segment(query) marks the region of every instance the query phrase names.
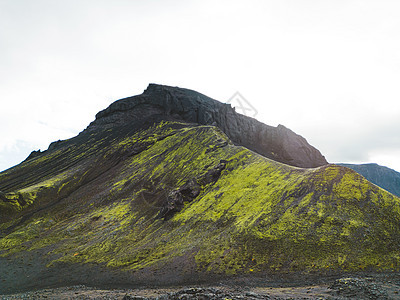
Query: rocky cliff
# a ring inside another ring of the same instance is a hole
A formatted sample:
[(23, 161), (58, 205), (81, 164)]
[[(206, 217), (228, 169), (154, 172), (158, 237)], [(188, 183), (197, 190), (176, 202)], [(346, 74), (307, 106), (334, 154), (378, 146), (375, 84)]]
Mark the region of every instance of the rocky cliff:
[(326, 160), (317, 149), (310, 145), (304, 138), (282, 125), (275, 127), (266, 125), (252, 118), (239, 114), (228, 104), (222, 103), (197, 92), (182, 88), (150, 84), (143, 94), (116, 101), (107, 108), (96, 115), (96, 120), (88, 127), (91, 131), (100, 126), (108, 128), (134, 121), (138, 124), (145, 122), (151, 122), (164, 120), (173, 121), (180, 121), (205, 125), (211, 125), (219, 127), (235, 144), (244, 146), (268, 158), (294, 166), (311, 168), (327, 164)]

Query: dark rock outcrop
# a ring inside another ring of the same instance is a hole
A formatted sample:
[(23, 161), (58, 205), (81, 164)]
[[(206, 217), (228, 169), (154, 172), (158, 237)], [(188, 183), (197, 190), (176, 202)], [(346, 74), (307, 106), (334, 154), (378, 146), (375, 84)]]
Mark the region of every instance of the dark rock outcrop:
[(228, 299), (237, 300), (235, 299), (261, 300), (270, 299), (269, 295), (263, 295), (248, 291), (231, 291), (224, 289), (212, 288), (205, 288), (198, 287), (194, 288), (185, 288), (180, 290), (176, 292), (172, 292), (155, 297), (144, 297), (132, 296), (126, 295), (123, 300), (159, 300), (173, 300), (178, 299), (180, 300), (192, 299), (223, 300)]
[(38, 150), (35, 151), (35, 150), (30, 153), (30, 155), (24, 160), (29, 160), (39, 156), (43, 153), (41, 151), (40, 149)]
[(344, 297), (347, 299), (378, 299), (382, 300), (389, 299), (388, 293), (381, 285), (376, 283), (370, 278), (342, 278), (335, 281), (330, 287), (336, 295)]
[(190, 202), (196, 198), (201, 192), (203, 186), (211, 183), (215, 183), (221, 175), (221, 172), (225, 169), (227, 161), (221, 160), (219, 164), (202, 175), (197, 178), (188, 181), (177, 190), (172, 191), (168, 196), (159, 213), (157, 217), (167, 219), (171, 218), (174, 214), (182, 210), (184, 206), (184, 202)]
[(371, 182), (384, 189), (399, 197), (400, 197), (400, 173), (392, 169), (373, 163), (367, 164), (337, 164), (352, 169), (360, 174), (364, 177)]
[(168, 120), (180, 121), (205, 125), (213, 125), (219, 127), (235, 144), (244, 146), (268, 158), (291, 165), (301, 167), (317, 167), (327, 164), (326, 160), (317, 149), (310, 145), (304, 138), (282, 125), (275, 127), (263, 124), (255, 119), (236, 113), (230, 104), (225, 104), (194, 91), (182, 88), (150, 84), (143, 94), (119, 100), (110, 105), (107, 109), (99, 112), (96, 116), (96, 120), (90, 124), (88, 130), (94, 130), (99, 127), (112, 127), (133, 122), (137, 124), (141, 122)]

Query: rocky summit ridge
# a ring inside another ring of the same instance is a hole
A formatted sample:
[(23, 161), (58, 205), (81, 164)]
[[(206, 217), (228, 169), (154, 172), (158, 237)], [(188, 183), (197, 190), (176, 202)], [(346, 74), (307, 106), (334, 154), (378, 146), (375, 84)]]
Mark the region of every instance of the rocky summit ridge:
[[(216, 101), (189, 90), (151, 85), (144, 94), (118, 101), (97, 115), (96, 120), (76, 137), (53, 143), (45, 152), (36, 152), (19, 165), (0, 173), (0, 293), (83, 284), (96, 287), (129, 287), (214, 283), (220, 280), (245, 279), (298, 278), (305, 276), (321, 277), (352, 272), (398, 272), (400, 265), (400, 199), (373, 184), (350, 168), (329, 164), (313, 168), (299, 168), (269, 158), (244, 147), (245, 142), (254, 143), (259, 129), (269, 135), (267, 126), (235, 113), (229, 106)], [(242, 140), (235, 140), (234, 129), (242, 130)], [(274, 141), (286, 150), (284, 142)], [(312, 156), (300, 154), (306, 160)], [(305, 141), (291, 133), (299, 141)], [(225, 109), (226, 113), (215, 113)]]
[(317, 167), (327, 164), (326, 160), (317, 149), (310, 145), (304, 138), (282, 125), (275, 127), (264, 124), (253, 118), (237, 113), (231, 105), (219, 102), (195, 91), (187, 89), (162, 85), (150, 84), (143, 94), (116, 101), (107, 108), (96, 115), (96, 120), (90, 125), (88, 129), (96, 129), (99, 125), (107, 128), (134, 121), (139, 122), (147, 120), (156, 121), (166, 120), (171, 121), (180, 121), (205, 125), (218, 126), (236, 145), (241, 145), (268, 158), (291, 165), (301, 167)]

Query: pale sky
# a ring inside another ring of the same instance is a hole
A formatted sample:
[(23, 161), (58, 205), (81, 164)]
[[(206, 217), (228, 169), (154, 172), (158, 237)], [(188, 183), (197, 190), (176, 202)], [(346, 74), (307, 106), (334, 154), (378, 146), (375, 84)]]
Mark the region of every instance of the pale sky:
[(22, 162), (32, 150), (45, 150), (52, 141), (69, 138), (79, 133), (94, 119), (96, 113), (118, 99), (142, 93), (150, 82), (193, 89), (225, 103), (238, 90), (258, 111), (257, 119), (269, 125), (282, 124), (304, 137), (324, 154), (329, 162), (378, 163), (400, 171), (400, 1), (331, 0), (225, 1), (179, 1), (67, 0), (0, 0), (0, 171)]

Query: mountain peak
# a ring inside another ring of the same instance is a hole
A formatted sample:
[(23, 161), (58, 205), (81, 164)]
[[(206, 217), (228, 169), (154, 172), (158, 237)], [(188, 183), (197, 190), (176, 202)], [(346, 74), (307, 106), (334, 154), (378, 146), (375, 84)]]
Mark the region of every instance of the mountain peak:
[(236, 144), (246, 147), (268, 158), (294, 166), (311, 168), (327, 164), (326, 160), (317, 149), (310, 145), (304, 138), (282, 125), (275, 127), (264, 124), (255, 119), (238, 113), (228, 104), (220, 102), (198, 92), (188, 89), (151, 83), (143, 93), (139, 95), (122, 99), (113, 103), (107, 108), (96, 115), (96, 120), (90, 124), (88, 130), (94, 130), (98, 128), (109, 128), (126, 125), (139, 126), (146, 122), (175, 121), (217, 126)]

